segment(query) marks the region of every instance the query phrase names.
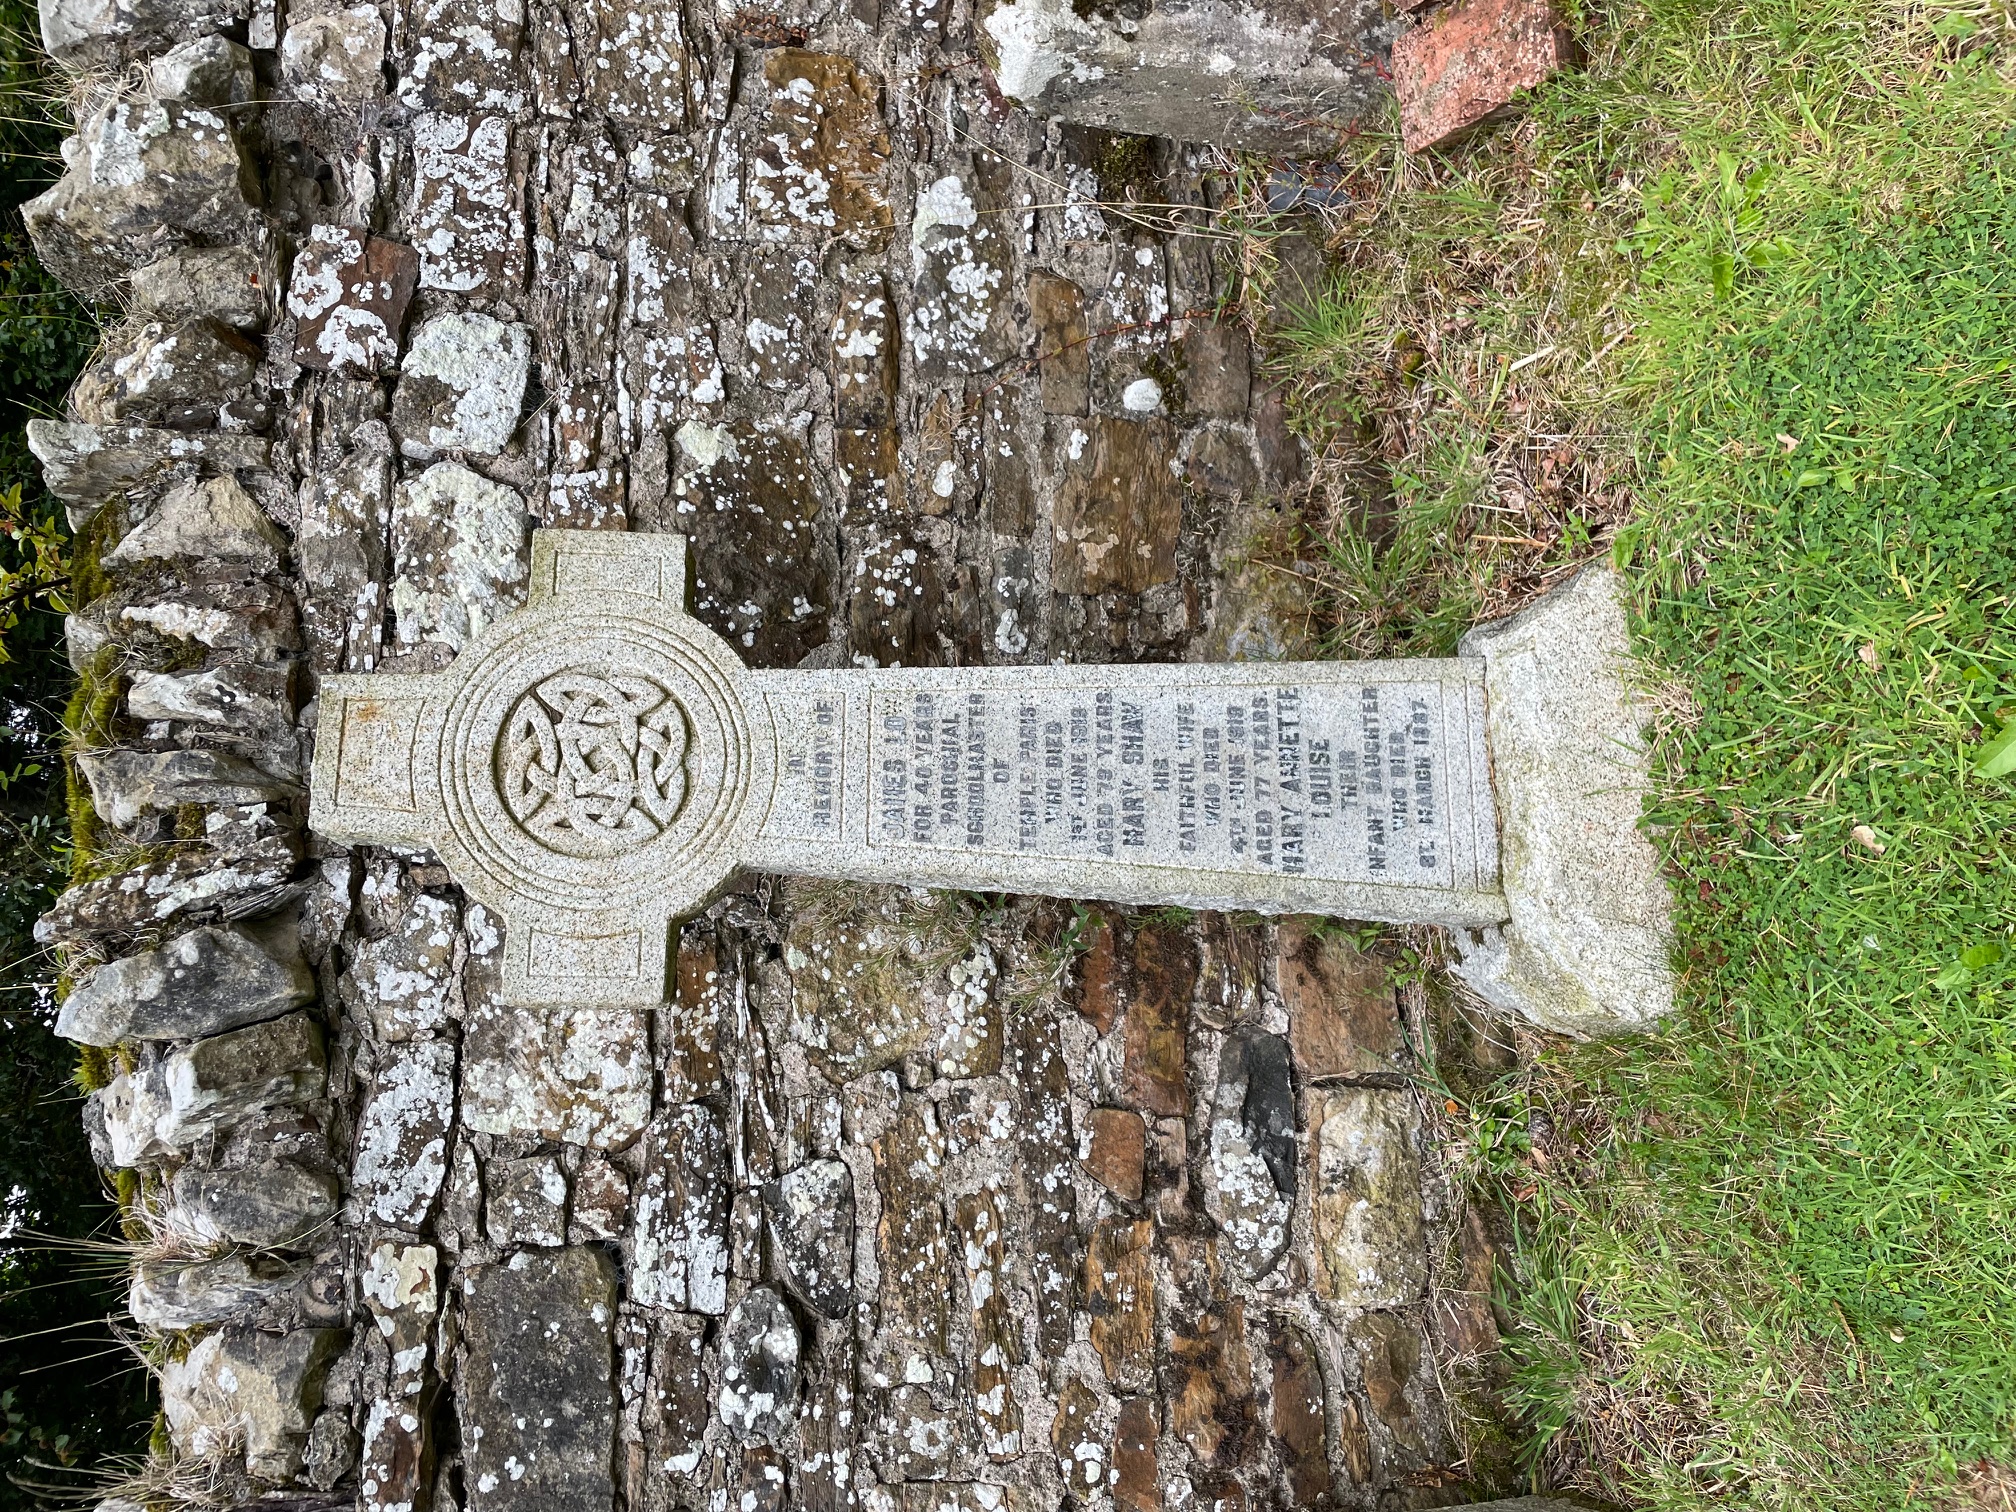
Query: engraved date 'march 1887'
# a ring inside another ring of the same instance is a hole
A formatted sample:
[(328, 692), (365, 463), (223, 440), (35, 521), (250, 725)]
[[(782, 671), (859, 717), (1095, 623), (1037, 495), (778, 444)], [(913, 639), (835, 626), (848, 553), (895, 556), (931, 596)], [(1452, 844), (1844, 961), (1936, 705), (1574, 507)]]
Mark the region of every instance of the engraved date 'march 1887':
[(509, 815), (535, 840), (567, 855), (615, 856), (649, 843), (671, 826), (686, 796), (685, 758), (688, 738), (682, 710), (667, 689), (648, 678), (572, 669), (547, 677), (517, 701), (499, 735), (496, 757), (498, 789)]

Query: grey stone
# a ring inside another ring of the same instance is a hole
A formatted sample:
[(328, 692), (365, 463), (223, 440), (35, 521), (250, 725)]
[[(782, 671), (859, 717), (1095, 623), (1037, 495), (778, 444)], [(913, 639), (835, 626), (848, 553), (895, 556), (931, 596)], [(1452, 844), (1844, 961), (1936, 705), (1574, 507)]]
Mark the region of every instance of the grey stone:
[(1416, 1145), (1418, 1117), (1410, 1092), (1330, 1086), (1310, 1090), (1306, 1117), (1311, 1149), (1312, 1220), (1318, 1265), (1318, 1295), (1351, 1308), (1404, 1307), (1420, 1300), (1428, 1280), (1427, 1240), (1422, 1204), (1420, 1156)]
[(459, 982), (454, 970), (460, 933), (457, 909), (452, 901), (424, 892), (404, 892), (383, 900), (391, 926), (388, 932), (354, 947), (343, 985), (345, 1007), (355, 1019), (368, 1024), (375, 1039), (388, 1044), (445, 1033), (459, 1005)]
[(721, 1380), (718, 1409), (722, 1423), (740, 1439), (776, 1441), (788, 1434), (795, 1422), (800, 1385), (800, 1338), (797, 1323), (778, 1293), (764, 1286), (750, 1290), (729, 1312), (720, 1338)]
[(217, 651), (242, 653), (249, 659), (267, 661), (300, 649), (301, 642), (293, 596), (276, 584), (228, 577), (221, 580), (193, 574), (186, 581), (143, 597), (118, 610), (118, 625), (148, 632), (165, 640), (192, 643)]
[(511, 1161), (491, 1161), (485, 1172), (485, 1228), (493, 1244), (508, 1248), (523, 1246), (560, 1247), (566, 1243), (566, 1207), (568, 1187), (565, 1174), (556, 1158), (545, 1157)]
[(299, 838), (260, 810), (219, 826), (220, 815), (212, 814), (209, 847), (181, 850), (164, 860), (151, 859), (101, 879), (67, 889), (34, 925), (38, 943), (116, 940), (178, 924), (242, 919), (270, 913), (289, 897), (300, 857)]
[(128, 533), (101, 560), (109, 566), (127, 566), (155, 560), (214, 560), (244, 564), (249, 570), (267, 572), (278, 570), (286, 541), (236, 479), (228, 475), (179, 485), (167, 491), (156, 510)]
[(159, 322), (130, 325), (110, 335), (72, 387), (69, 403), (79, 420), (102, 427), (134, 424), (200, 430), (214, 425), (223, 409), (245, 395), (257, 373), (258, 355), (244, 337), (219, 322), (197, 317), (172, 326)]
[(175, 432), (137, 427), (103, 427), (38, 418), (27, 421), (26, 431), (29, 448), (42, 463), (45, 485), (66, 504), (73, 529), (81, 528), (110, 496), (144, 483), (170, 469), (201, 464), (216, 472), (269, 467), (271, 459), (271, 444), (259, 437)]
[(128, 1311), (137, 1323), (156, 1332), (176, 1332), (247, 1317), (287, 1289), (298, 1276), (291, 1266), (261, 1258), (233, 1255), (214, 1260), (187, 1263), (144, 1261), (136, 1265), (128, 1296)]
[(526, 572), (523, 556), (529, 518), (522, 495), (455, 463), (442, 461), (398, 489), (392, 514), (393, 576), (391, 595), (398, 644), (405, 650), (430, 642), (458, 651), (516, 606), (523, 596)]
[(208, 109), (241, 106), (255, 99), (257, 89), (251, 55), (246, 48), (222, 36), (211, 35), (187, 41), (154, 60), (150, 66), (151, 82), (156, 96)]
[(315, 1419), (310, 1431), (305, 1451), (304, 1474), (310, 1485), (324, 1492), (333, 1491), (357, 1466), (360, 1440), (346, 1412), (339, 1409), (325, 1409)]
[(645, 1017), (630, 1009), (523, 1013), (487, 1003), (471, 1013), (464, 1030), (463, 1119), (472, 1130), (504, 1136), (532, 1137), (602, 1149), (620, 1149), (634, 1140), (650, 1118), (654, 1072)]
[(257, 180), (228, 122), (219, 114), (169, 101), (123, 99), (112, 102), (80, 125), (74, 151), (66, 149), (67, 172), (54, 187), (22, 207), (22, 215), (43, 265), (84, 298), (105, 298), (115, 280), (190, 240), (215, 243), (241, 240), (249, 231)]
[(75, 759), (90, 788), (93, 804), (100, 817), (117, 828), (127, 828), (152, 814), (171, 813), (185, 804), (214, 806), (254, 804), (285, 799), (299, 792), (296, 784), (270, 775), (243, 758), (213, 751), (143, 752), (116, 750), (81, 754)]
[(1400, 24), (1392, 12), (1367, 0), (1330, 8), (1298, 0), (1273, 0), (1264, 10), (1209, 0), (1180, 7), (1079, 9), (1062, 0), (995, 0), (981, 8), (976, 28), (980, 49), (1007, 97), (1037, 113), (1100, 129), (1276, 152), (1334, 152), (1338, 135), (1356, 121), (1384, 110), (1389, 93), (1384, 62)]
[(382, 652), (385, 568), (390, 509), (393, 494), (391, 446), (382, 422), (371, 422), (339, 461), (303, 481), (295, 550), (304, 586), (302, 614), (317, 673), (371, 671)]
[(313, 1000), (317, 988), (290, 923), (255, 930), (242, 926), (202, 927), (176, 937), (160, 949), (104, 964), (65, 999), (57, 1020), (57, 1033), (79, 1043), (108, 1046), (127, 1040), (176, 1040), (208, 1036), (280, 1016)]
[(384, 93), (385, 26), (376, 7), (361, 6), (337, 12), (291, 20), (281, 40), (282, 77), (300, 96), (350, 106)]
[(836, 1322), (848, 1316), (853, 1304), (853, 1256), (855, 1237), (855, 1210), (852, 1175), (845, 1163), (835, 1159), (811, 1161), (763, 1187), (763, 1197), (769, 1232), (784, 1283), (807, 1307)]
[(1458, 933), (1462, 978), (1486, 1000), (1557, 1032), (1586, 1035), (1642, 1030), (1670, 1012), (1674, 1002), (1672, 904), (1656, 851), (1640, 827), (1651, 779), (1644, 731), (1650, 712), (1635, 688), (1621, 578), (1610, 568), (1597, 565), (1512, 618), (1470, 632), (1462, 654), (1482, 660), (1489, 689), (1489, 737), (1501, 827), (1502, 881), (1510, 919), (1502, 928)]
[(370, 1069), (368, 1098), (359, 1114), (351, 1172), (351, 1205), (366, 1219), (410, 1232), (419, 1230), (434, 1207), (447, 1172), (448, 1139), (455, 1112), (456, 1045), (447, 1040), (421, 1040), (382, 1047)]
[(237, 329), (251, 331), (263, 328), (273, 316), (271, 291), (277, 284), (277, 272), (268, 257), (248, 247), (184, 247), (133, 271), (130, 292), (136, 313), (171, 325), (192, 318), (207, 317)]
[(1228, 1259), (1250, 1278), (1269, 1273), (1288, 1245), (1296, 1183), (1295, 1110), (1287, 1042), (1279, 1036), (1249, 1033), (1230, 1037), (1221, 1051), (1218, 1087), (1212, 1110), (1205, 1188), (1207, 1209), (1221, 1230)]
[(464, 1350), (457, 1380), (457, 1405), (464, 1441), (467, 1506), (471, 1512), (589, 1512), (612, 1505), (616, 1415), (611, 1334), (616, 1308), (616, 1276), (607, 1257), (591, 1247), (520, 1251), (504, 1263), (465, 1268), (460, 1280)]
[(128, 1166), (149, 1163), (189, 1150), (197, 1141), (230, 1128), (258, 1113), (307, 1103), (320, 1097), (325, 1089), (326, 1063), (321, 1028), (305, 1015), (296, 1014), (193, 1043), (134, 1073), (120, 1075), (100, 1094), (117, 1164)]
[(183, 1456), (242, 1458), (248, 1475), (271, 1484), (284, 1484), (302, 1469), (308, 1435), (321, 1402), (323, 1382), (330, 1362), (347, 1336), (338, 1330), (302, 1329), (276, 1334), (236, 1325), (205, 1335), (180, 1359), (169, 1358), (160, 1369), (161, 1401), (170, 1437)]
[(233, 1170), (210, 1170), (187, 1165), (177, 1172), (171, 1185), (170, 1222), (206, 1242), (240, 1245), (253, 1250), (295, 1249), (326, 1227), (335, 1215), (340, 1201), (340, 1185), (335, 1176), (309, 1169), (295, 1160), (279, 1159)]
[(728, 1140), (719, 1114), (702, 1103), (683, 1103), (665, 1111), (644, 1134), (644, 1172), (633, 1185), (628, 1268), (631, 1300), (646, 1306), (720, 1316), (726, 1309), (729, 1260)]
[(128, 57), (173, 46), (198, 33), (222, 31), (244, 21), (250, 10), (250, 0), (48, 0), (38, 7), (44, 48), (58, 61), (75, 68), (103, 67)]
[(423, 322), (412, 337), (393, 402), (392, 426), (408, 453), (425, 459), (443, 450), (495, 455), (504, 451), (516, 430), (529, 372), (531, 349), (529, 328), (477, 313), (445, 313)]
[(292, 664), (251, 662), (230, 664), (194, 673), (136, 673), (127, 694), (128, 713), (138, 721), (168, 721), (257, 733), (269, 733), (291, 727), (294, 709)]
[(64, 615), (65, 659), (73, 673), (81, 678), (93, 672), (101, 652), (116, 643), (102, 616), (88, 611)]

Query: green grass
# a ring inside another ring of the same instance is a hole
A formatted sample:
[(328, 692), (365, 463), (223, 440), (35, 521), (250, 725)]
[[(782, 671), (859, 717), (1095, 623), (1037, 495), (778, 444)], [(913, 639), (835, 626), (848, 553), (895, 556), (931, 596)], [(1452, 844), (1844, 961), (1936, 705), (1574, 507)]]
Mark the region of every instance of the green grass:
[[(1644, 1506), (1843, 1509), (2005, 1505), (2016, 1449), (2016, 781), (1970, 770), (2016, 702), (2016, 97), (2006, 9), (1763, 0), (1707, 6), (1658, 0), (1590, 17), (1590, 66), (1543, 92), (1528, 122), (1436, 169), (1390, 167), (1380, 206), (1337, 237), (1363, 274), (1285, 343), (1307, 421), (1365, 433), (1395, 481), (1384, 551), (1343, 502), (1325, 530), (1342, 646), (1443, 645), (1462, 615), (1506, 601), (1607, 544), (1637, 585), (1641, 644), (1662, 710), (1654, 823), (1679, 902), (1683, 1011), (1659, 1037), (1547, 1050), (1471, 1109), (1478, 1181), (1506, 1195), (1521, 1221), (1509, 1363), (1536, 1481)], [(1512, 410), (1510, 364), (1551, 343), (1558, 347)], [(1531, 488), (1540, 455), (1571, 479), (1553, 495)]]

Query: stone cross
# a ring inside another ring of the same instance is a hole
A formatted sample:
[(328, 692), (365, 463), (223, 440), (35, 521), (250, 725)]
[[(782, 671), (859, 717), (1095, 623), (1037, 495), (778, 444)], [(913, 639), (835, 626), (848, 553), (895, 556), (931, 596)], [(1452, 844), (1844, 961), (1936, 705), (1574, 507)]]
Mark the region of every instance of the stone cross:
[(664, 1001), (670, 929), (744, 869), (884, 883), (1451, 926), (1465, 951), (1465, 972), (1486, 996), (1557, 1026), (1584, 1031), (1641, 1022), (1666, 1006), (1665, 903), (1650, 850), (1634, 827), (1646, 777), (1622, 675), (1589, 640), (1590, 606), (1622, 621), (1606, 583), (1571, 590), (1537, 636), (1514, 618), (1462, 658), (1342, 662), (748, 671), (721, 638), (688, 614), (686, 541), (679, 535), (536, 531), (528, 607), (477, 635), (445, 673), (332, 676), (322, 684), (310, 823), (335, 840), (432, 849), (466, 891), (505, 919), (504, 1000), (526, 1007), (653, 1005)]

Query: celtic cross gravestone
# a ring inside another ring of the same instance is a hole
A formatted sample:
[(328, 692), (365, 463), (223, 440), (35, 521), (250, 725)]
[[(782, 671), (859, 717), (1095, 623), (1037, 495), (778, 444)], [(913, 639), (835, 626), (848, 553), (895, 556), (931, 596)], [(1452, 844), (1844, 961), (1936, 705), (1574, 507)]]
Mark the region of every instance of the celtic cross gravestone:
[(1589, 615), (1616, 608), (1601, 582), (1563, 597), (1562, 625), (1514, 620), (1458, 658), (1412, 661), (752, 671), (686, 610), (685, 538), (674, 535), (537, 531), (528, 607), (478, 636), (445, 673), (330, 677), (322, 690), (310, 821), (331, 839), (429, 849), (506, 924), (505, 1000), (530, 1007), (652, 1005), (664, 998), (670, 929), (744, 869), (889, 883), (1451, 926), (1465, 950), (1467, 972), (1485, 996), (1567, 1029), (1640, 1022), (1665, 1008), (1664, 897), (1635, 821), (1645, 775), (1622, 674), (1586, 643)]

